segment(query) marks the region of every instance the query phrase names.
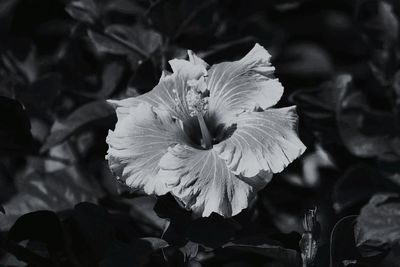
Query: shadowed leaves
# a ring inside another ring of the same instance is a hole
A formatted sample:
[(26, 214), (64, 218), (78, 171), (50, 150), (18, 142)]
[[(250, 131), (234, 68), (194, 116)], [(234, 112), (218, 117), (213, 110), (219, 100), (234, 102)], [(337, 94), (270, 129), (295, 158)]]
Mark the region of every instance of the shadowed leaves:
[(27, 152), (32, 148), (32, 137), (30, 131), (30, 122), (25, 110), (22, 105), (18, 102), (12, 99), (6, 97), (0, 96), (0, 156), (18, 153)]
[(112, 123), (115, 118), (115, 111), (109, 104), (104, 101), (95, 101), (82, 106), (76, 110), (65, 119), (61, 121), (56, 121), (53, 125), (50, 133), (41, 149), (42, 153), (43, 152), (56, 145), (66, 140), (68, 137), (96, 124), (108, 124), (108, 122)]
[(360, 249), (364, 256), (373, 256), (393, 247), (400, 245), (400, 196), (396, 194), (376, 194), (370, 201), (361, 211), (361, 215), (357, 218), (356, 231), (356, 244)]

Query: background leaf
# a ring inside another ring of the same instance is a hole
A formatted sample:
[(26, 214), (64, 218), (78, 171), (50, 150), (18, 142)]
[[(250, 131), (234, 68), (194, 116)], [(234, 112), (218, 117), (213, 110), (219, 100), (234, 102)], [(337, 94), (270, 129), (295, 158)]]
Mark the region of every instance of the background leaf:
[(330, 245), (331, 252), (330, 257), (330, 267), (339, 267), (346, 266), (346, 262), (355, 262), (357, 265), (360, 258), (360, 254), (357, 249), (355, 244), (354, 229), (355, 221), (357, 216), (354, 215), (343, 218), (336, 223), (333, 229), (331, 234)]
[(357, 219), (356, 230), (356, 243), (358, 247), (360, 247), (364, 255), (371, 256), (392, 247), (398, 246), (400, 239), (400, 233), (399, 222), (400, 218), (398, 210), (398, 205), (400, 205), (400, 199), (399, 195), (391, 194), (377, 194), (371, 198), (370, 202), (362, 209), (360, 215)]
[(41, 149), (42, 153), (51, 147), (56, 145), (62, 142), (70, 136), (82, 130), (86, 127), (91, 126), (96, 123), (106, 123), (111, 121), (110, 125), (115, 119), (115, 111), (109, 104), (104, 101), (96, 101), (87, 104), (83, 106), (76, 110), (64, 120), (55, 122), (52, 127), (49, 135)]
[(16, 101), (12, 99), (0, 96), (0, 155), (6, 155), (10, 153), (15, 153), (28, 152), (32, 147), (32, 137), (30, 131), (30, 123), (28, 118), (26, 112), (21, 104)]

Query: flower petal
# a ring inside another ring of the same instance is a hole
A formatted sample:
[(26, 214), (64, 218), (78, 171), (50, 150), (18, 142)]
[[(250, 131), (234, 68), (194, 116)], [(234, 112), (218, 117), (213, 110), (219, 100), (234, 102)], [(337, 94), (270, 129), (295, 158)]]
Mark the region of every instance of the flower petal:
[(169, 61), (169, 63), (174, 73), (182, 76), (183, 79), (187, 80), (198, 79), (203, 76), (207, 76), (207, 71), (205, 67), (201, 63), (197, 64), (195, 64), (189, 61), (181, 59), (173, 59)]
[(166, 153), (169, 146), (179, 143), (190, 144), (190, 142), (177, 123), (168, 113), (157, 110), (146, 103), (140, 103), (136, 107), (132, 107), (122, 120), (118, 120), (114, 131), (110, 131), (106, 140), (109, 146), (107, 158), (111, 169), (115, 174), (129, 186), (136, 189), (144, 190), (147, 194), (156, 194), (161, 195), (167, 192), (163, 182), (155, 179), (159, 169), (158, 164), (162, 156)]
[(251, 177), (258, 174), (262, 170), (274, 173), (280, 172), (289, 164), (303, 153), (306, 148), (297, 135), (297, 122), (298, 118), (295, 109), (295, 105), (291, 107), (276, 109), (270, 109), (260, 112), (248, 112), (240, 114), (236, 120), (236, 129), (230, 137), (218, 144), (214, 146), (220, 157), (225, 160), (230, 170), (237, 175), (242, 175), (246, 177)]
[(217, 154), (214, 150), (202, 150), (183, 145), (177, 145), (168, 149), (168, 153), (164, 155), (160, 161), (160, 171), (157, 178), (161, 180), (169, 179), (171, 181), (167, 185), (173, 195), (180, 199), (186, 207), (192, 209), (196, 215), (207, 216), (214, 212), (226, 217), (233, 216), (237, 214), (243, 209), (248, 207), (249, 203), (255, 195), (257, 191), (265, 186), (270, 180), (272, 175), (269, 173), (264, 173), (251, 178), (244, 178), (233, 174), (228, 168), (225, 163)]
[(196, 55), (193, 51), (189, 50), (188, 51), (189, 61), (194, 64), (197, 65), (201, 65), (206, 69), (210, 68), (209, 67), (209, 65), (202, 59)]
[(208, 87), (210, 91), (209, 110), (211, 116), (215, 117), (221, 123), (225, 123), (233, 116), (245, 111), (251, 111), (255, 108), (259, 107), (265, 109), (274, 105), (278, 102), (283, 93), (283, 88), (279, 80), (272, 77), (275, 69), (269, 62), (271, 55), (261, 46), (257, 43), (252, 50), (244, 57), (241, 60), (232, 62), (225, 62), (212, 66), (209, 72)]
[(195, 55), (192, 51), (188, 51), (190, 61), (179, 59), (174, 59), (169, 61), (173, 72), (171, 75), (164, 71), (159, 82), (150, 92), (139, 96), (120, 100), (109, 100), (108, 102), (116, 108), (118, 119), (122, 119), (129, 111), (130, 108), (137, 105), (142, 102), (148, 103), (152, 106), (169, 112), (174, 117), (184, 121), (191, 120), (190, 113), (186, 101), (186, 95), (188, 91), (188, 81), (195, 80), (207, 75), (206, 63)]

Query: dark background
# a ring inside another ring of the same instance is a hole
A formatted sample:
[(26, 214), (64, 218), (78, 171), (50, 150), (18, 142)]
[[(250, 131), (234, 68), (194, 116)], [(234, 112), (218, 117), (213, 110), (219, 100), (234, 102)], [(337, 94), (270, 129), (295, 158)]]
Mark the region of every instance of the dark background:
[[(330, 267), (349, 266), (400, 266), (400, 107), (399, 26), (400, 2), (395, 0), (289, 0), (285, 1), (183, 0), (0, 0), (0, 203), (4, 210), (0, 216), (1, 266), (255, 266), (292, 267), (301, 266), (301, 257), (312, 266)], [(193, 220), (188, 212), (181, 210), (171, 196), (156, 198), (129, 190), (112, 176), (104, 158), (107, 148), (105, 137), (116, 121), (114, 110), (104, 101), (140, 95), (153, 89), (169, 59), (186, 56), (186, 49), (193, 50), (210, 64), (239, 59), (258, 42), (271, 53), (277, 76), (286, 89), (278, 107), (296, 103), (300, 117), (299, 134), (307, 148), (306, 153), (273, 179), (249, 208), (233, 218), (226, 219), (216, 216)], [(304, 213), (317, 206), (317, 222), (303, 226)]]

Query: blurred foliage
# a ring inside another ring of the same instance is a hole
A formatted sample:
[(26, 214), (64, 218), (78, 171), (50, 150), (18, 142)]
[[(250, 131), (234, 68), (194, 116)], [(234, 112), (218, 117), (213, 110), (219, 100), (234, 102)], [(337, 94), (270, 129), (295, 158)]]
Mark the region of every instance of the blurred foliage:
[[(188, 266), (301, 266), (301, 254), (312, 249), (307, 260), (320, 267), (362, 266), (371, 267), (399, 266), (400, 218), (400, 58), (399, 26), (400, 2), (395, 0), (283, 0), (261, 1), (205, 0), (1, 0), (0, 5), (0, 164), (0, 218), (1, 266)], [(105, 137), (116, 121), (114, 111), (104, 101), (109, 98), (118, 99), (140, 95), (152, 89), (171, 58), (184, 57), (187, 49), (193, 50), (210, 64), (242, 57), (257, 41), (271, 52), (277, 76), (285, 87), (285, 94), (278, 105), (296, 104), (300, 117), (299, 132), (308, 149), (306, 154), (273, 179), (249, 208), (233, 218), (225, 219), (214, 214), (207, 218), (194, 219), (169, 195), (157, 198), (132, 191), (115, 181), (104, 158), (107, 148)], [(313, 206), (317, 207), (317, 220), (321, 226), (318, 236), (302, 224), (304, 215)]]

